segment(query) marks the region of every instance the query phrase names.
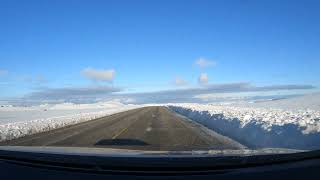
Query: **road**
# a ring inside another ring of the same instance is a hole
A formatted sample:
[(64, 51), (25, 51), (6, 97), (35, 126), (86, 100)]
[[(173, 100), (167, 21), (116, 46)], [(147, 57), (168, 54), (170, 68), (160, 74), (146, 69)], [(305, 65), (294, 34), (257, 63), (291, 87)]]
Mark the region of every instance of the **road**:
[(237, 149), (242, 148), (231, 140), (226, 140), (219, 135), (213, 133), (209, 133), (201, 128), (196, 124), (176, 114), (165, 107), (145, 107), (115, 114), (94, 120), (46, 132), (36, 134), (1, 143), (1, 145), (28, 146), (49, 146), (90, 147), (113, 148), (140, 150), (172, 151), (191, 150), (226, 149)]

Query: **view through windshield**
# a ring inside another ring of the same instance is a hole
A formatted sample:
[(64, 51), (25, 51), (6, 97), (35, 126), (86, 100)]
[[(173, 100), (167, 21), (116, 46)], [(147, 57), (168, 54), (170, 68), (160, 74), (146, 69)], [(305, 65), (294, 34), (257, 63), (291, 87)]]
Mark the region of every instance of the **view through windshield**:
[(221, 0), (127, 1), (123, 0), (91, 1), (34, 1), (21, 1), (1, 0), (0, 6), (0, 145), (5, 146), (95, 148), (108, 150), (115, 149), (144, 151), (177, 152), (230, 150), (229, 152), (252, 150), (259, 152), (278, 150), (284, 152), (296, 152), (320, 149), (320, 93), (319, 88), (320, 46), (319, 1), (287, 1)]

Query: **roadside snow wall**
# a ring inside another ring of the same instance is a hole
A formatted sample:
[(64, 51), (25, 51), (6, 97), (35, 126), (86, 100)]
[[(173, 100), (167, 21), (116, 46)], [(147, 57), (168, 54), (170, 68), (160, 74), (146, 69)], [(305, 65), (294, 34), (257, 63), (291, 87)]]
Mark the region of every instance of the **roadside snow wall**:
[(233, 139), (250, 148), (284, 148), (309, 150), (320, 149), (320, 125), (319, 113), (311, 112), (295, 113), (284, 111), (275, 111), (250, 108), (234, 108), (219, 106), (219, 107), (196, 105), (167, 105), (170, 109), (215, 131), (223, 135)]
[(70, 107), (64, 105), (62, 108), (57, 106), (49, 108), (45, 111), (41, 111), (39, 107), (28, 110), (19, 110), (22, 108), (13, 108), (0, 111), (0, 119), (6, 119), (2, 125), (0, 120), (0, 142), (14, 139), (28, 135), (48, 131), (67, 126), (76, 124), (87, 121), (92, 120), (109, 115), (133, 109), (141, 107), (134, 105), (125, 105), (118, 103), (115, 104), (106, 104), (98, 108), (98, 106), (94, 104), (88, 107), (84, 105), (70, 105)]

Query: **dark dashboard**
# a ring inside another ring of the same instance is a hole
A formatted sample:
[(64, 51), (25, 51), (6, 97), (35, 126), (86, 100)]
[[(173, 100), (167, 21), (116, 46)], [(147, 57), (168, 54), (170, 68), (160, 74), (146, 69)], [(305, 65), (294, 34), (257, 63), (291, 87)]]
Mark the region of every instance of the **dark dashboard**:
[(267, 153), (260, 153), (256, 151), (256, 155), (238, 155), (234, 152), (230, 152), (226, 153), (222, 156), (215, 153), (193, 152), (188, 152), (181, 153), (175, 152), (157, 152), (141, 153), (136, 151), (123, 153), (122, 150), (114, 150), (106, 152), (98, 150), (90, 152), (85, 149), (70, 153), (73, 149), (63, 148), (48, 148), (37, 150), (37, 148), (9, 147), (4, 148), (2, 147), (0, 151), (0, 175), (1, 179), (53, 179), (57, 180), (72, 179), (193, 179), (197, 178), (206, 179), (258, 179), (282, 178), (299, 179), (304, 178), (317, 177), (320, 170), (320, 151), (288, 153), (282, 152), (281, 154)]

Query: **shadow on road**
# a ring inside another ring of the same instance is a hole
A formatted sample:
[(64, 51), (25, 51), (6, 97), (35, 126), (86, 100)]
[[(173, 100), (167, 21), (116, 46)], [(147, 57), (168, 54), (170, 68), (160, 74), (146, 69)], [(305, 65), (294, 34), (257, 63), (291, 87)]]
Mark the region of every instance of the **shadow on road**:
[(149, 144), (143, 141), (136, 139), (105, 139), (98, 141), (95, 145), (99, 146), (108, 145), (113, 145), (124, 146), (128, 145), (139, 146), (144, 146), (149, 145)]

